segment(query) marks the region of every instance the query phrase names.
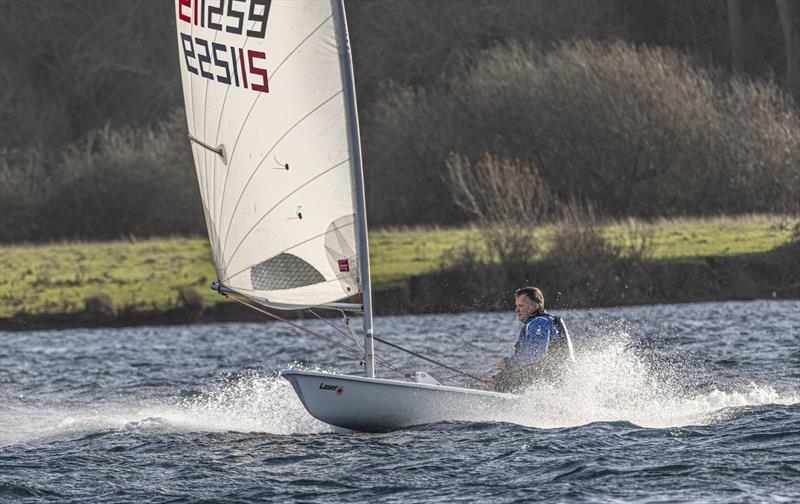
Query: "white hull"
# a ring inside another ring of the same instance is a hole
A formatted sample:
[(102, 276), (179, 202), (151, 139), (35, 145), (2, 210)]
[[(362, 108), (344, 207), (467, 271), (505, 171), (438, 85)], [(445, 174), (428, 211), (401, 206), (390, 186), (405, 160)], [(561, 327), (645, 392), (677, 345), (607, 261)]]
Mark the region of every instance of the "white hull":
[(337, 427), (361, 431), (374, 432), (390, 431), (411, 426), (442, 421), (489, 421), (512, 408), (518, 396), (514, 395), (454, 387), (317, 372), (294, 370), (284, 370), (281, 374), (291, 383), (304, 406), (312, 416), (324, 422)]

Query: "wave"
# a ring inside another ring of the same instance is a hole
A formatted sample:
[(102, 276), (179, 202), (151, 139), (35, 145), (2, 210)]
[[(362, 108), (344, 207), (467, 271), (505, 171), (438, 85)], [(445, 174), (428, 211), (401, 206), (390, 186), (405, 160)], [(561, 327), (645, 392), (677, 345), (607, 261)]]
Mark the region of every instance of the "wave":
[(187, 397), (175, 397), (160, 399), (131, 399), (120, 402), (30, 405), (18, 402), (7, 404), (0, 418), (0, 445), (82, 436), (109, 431), (158, 432), (252, 432), (274, 434), (318, 433), (331, 431), (330, 427), (316, 420), (307, 413), (288, 382), (276, 375), (257, 371), (247, 371), (221, 377), (202, 390)]
[[(625, 422), (647, 428), (667, 428), (714, 424), (732, 419), (743, 409), (773, 404), (788, 405), (800, 403), (800, 394), (796, 389), (781, 391), (770, 385), (751, 382), (723, 385), (713, 383), (714, 377), (701, 377), (679, 361), (653, 358), (658, 351), (637, 346), (624, 330), (606, 328), (604, 336), (583, 343), (577, 362), (568, 369), (560, 383), (538, 386), (526, 392), (512, 411), (498, 415), (494, 420), (538, 428), (567, 428), (598, 422)], [(32, 404), (18, 401), (8, 402), (0, 413), (0, 445), (91, 435), (121, 431), (141, 433), (179, 432), (253, 432), (283, 435), (331, 432), (333, 428), (309, 416), (289, 383), (275, 373), (250, 370), (221, 376), (197, 391), (164, 398), (130, 398), (119, 401)]]
[(573, 427), (596, 422), (628, 422), (641, 427), (656, 428), (682, 427), (692, 425), (708, 425), (724, 421), (734, 416), (737, 409), (775, 404), (788, 405), (800, 403), (800, 396), (796, 391), (786, 392), (777, 390), (770, 385), (753, 383), (722, 385), (692, 382), (703, 381), (686, 369), (687, 365), (679, 362), (654, 360), (648, 352), (632, 344), (630, 336), (623, 331), (610, 338), (605, 337), (592, 347), (584, 348), (577, 360), (566, 372), (561, 382), (533, 388), (525, 392), (517, 408), (504, 420), (530, 427), (550, 428)]

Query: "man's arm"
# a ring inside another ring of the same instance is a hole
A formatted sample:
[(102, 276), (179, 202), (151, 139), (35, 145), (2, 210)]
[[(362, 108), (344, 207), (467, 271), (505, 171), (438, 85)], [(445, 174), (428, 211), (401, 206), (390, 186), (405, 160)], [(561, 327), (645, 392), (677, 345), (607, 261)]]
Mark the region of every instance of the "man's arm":
[(530, 322), (524, 335), (520, 342), (520, 346), (516, 352), (505, 360), (509, 366), (514, 367), (533, 364), (540, 361), (546, 357), (548, 349), (552, 323), (545, 318), (537, 318)]

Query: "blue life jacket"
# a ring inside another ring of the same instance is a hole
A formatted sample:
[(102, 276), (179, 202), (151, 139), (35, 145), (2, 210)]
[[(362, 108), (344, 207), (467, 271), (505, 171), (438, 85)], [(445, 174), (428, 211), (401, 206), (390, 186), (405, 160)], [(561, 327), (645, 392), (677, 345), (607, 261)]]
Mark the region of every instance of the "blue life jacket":
[[(513, 365), (525, 365), (524, 362), (513, 363), (512, 358), (520, 353), (522, 341), (528, 338), (527, 332), (531, 323), (539, 319), (545, 319), (548, 333), (548, 338), (546, 350), (546, 355), (528, 364), (535, 364), (543, 360), (554, 361), (574, 360), (571, 343), (568, 332), (561, 317), (547, 313), (545, 310), (540, 310), (532, 314), (520, 331), (519, 337), (514, 347), (515, 355), (508, 361)], [(515, 360), (519, 361), (519, 357)]]
[[(561, 318), (548, 313), (544, 310), (539, 310), (531, 315), (525, 322), (519, 333), (519, 337), (515, 345), (515, 351), (520, 350), (518, 348), (526, 333), (530, 324), (537, 318), (544, 318), (552, 324), (555, 330), (557, 335), (556, 339), (560, 339), (562, 332), (560, 328), (563, 324)], [(550, 343), (557, 341), (551, 338)]]

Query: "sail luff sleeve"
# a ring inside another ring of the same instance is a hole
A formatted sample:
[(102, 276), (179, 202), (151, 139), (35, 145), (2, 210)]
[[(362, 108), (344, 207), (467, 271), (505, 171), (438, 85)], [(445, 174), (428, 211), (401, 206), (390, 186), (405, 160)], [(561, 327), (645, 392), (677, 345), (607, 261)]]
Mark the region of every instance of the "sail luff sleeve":
[(363, 301), (364, 319), (366, 373), (367, 377), (374, 377), (374, 350), (372, 308), (371, 281), (364, 181), (359, 126), (352, 60), (344, 4), (344, 0), (332, 0), (332, 5), (337, 21), (337, 35), (339, 47), (348, 129), (348, 140), (350, 148), (355, 210), (356, 236), (359, 254), (360, 281)]

